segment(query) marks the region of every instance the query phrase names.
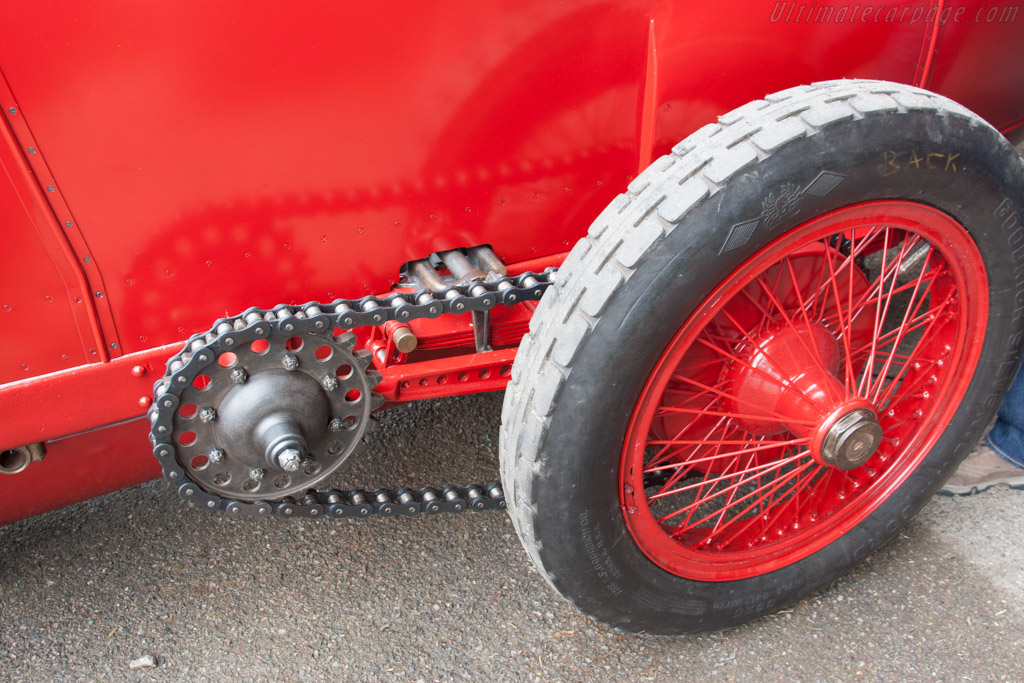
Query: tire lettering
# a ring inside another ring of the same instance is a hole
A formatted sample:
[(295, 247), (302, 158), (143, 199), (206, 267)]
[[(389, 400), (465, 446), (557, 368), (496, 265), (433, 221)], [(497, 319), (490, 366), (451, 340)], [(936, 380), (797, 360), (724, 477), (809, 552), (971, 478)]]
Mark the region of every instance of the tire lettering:
[(893, 150), (884, 151), (880, 172), (881, 177), (891, 176), (901, 171), (919, 171), (923, 169), (939, 170), (946, 173), (956, 173), (960, 170), (957, 164), (961, 153), (943, 152), (919, 152), (915, 148), (906, 153)]

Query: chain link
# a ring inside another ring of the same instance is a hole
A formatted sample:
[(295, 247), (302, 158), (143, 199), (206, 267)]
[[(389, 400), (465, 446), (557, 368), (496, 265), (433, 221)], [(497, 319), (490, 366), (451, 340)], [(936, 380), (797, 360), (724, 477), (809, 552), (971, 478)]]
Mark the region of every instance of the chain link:
[(237, 316), (217, 320), (210, 331), (190, 337), (182, 350), (168, 361), (166, 375), (154, 385), (154, 401), (148, 415), (151, 425), (150, 440), (166, 479), (176, 487), (181, 498), (203, 509), (226, 512), (233, 516), (330, 517), (404, 516), (505, 508), (505, 499), (500, 483), (443, 488), (354, 490), (308, 490), (304, 496), (272, 500), (245, 501), (225, 498), (206, 491), (190, 478), (177, 460), (172, 419), (181, 402), (181, 395), (220, 355), (261, 339), (302, 334), (330, 337), (336, 327), (347, 330), (364, 325), (379, 326), (388, 321), (404, 322), (443, 315), (489, 310), (496, 305), (509, 305), (538, 300), (551, 282), (556, 269), (550, 268), (541, 273), (529, 272), (488, 281), (456, 284), (437, 290), (397, 291), (383, 297), (369, 296), (358, 299), (338, 299), (328, 304), (313, 302), (298, 306), (280, 305), (270, 310), (251, 308)]

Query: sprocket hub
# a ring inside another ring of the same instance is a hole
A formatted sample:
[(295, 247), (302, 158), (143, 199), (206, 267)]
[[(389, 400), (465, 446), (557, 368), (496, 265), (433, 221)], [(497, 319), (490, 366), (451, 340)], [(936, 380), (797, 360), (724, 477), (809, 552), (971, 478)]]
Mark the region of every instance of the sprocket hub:
[(176, 445), (176, 461), (188, 477), (209, 493), (241, 500), (275, 500), (303, 493), (336, 471), (355, 449), (371, 424), (371, 412), (382, 405), (383, 398), (372, 392), (382, 376), (369, 368), (369, 352), (355, 350), (355, 334), (306, 333), (294, 334), (275, 329), (267, 336), (247, 344), (236, 344), (233, 351), (223, 351), (181, 392), (177, 409), (173, 414), (171, 439)]

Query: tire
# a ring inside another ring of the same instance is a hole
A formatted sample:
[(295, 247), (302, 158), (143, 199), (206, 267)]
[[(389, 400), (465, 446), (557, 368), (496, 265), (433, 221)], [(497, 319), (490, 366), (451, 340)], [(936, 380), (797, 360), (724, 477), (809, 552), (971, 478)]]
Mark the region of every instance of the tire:
[(745, 105), (693, 134), (649, 167), (598, 217), (567, 258), (541, 302), (518, 353), (503, 407), (500, 458), (509, 511), (524, 546), (541, 574), (581, 611), (620, 630), (668, 634), (703, 632), (741, 624), (824, 588), (893, 537), (945, 481), (988, 425), (1017, 368), (1022, 336), (1024, 169), (1021, 158), (1000, 134), (969, 111), (941, 96), (913, 87), (876, 81), (834, 81), (793, 88)]

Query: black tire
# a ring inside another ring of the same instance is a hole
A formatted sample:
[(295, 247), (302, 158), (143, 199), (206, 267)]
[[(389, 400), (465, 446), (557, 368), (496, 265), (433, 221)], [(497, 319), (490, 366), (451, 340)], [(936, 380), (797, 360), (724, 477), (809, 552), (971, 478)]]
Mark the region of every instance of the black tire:
[[(996, 130), (956, 103), (922, 89), (877, 81), (834, 81), (790, 89), (747, 104), (693, 134), (646, 170), (596, 220), (565, 261), (538, 308), (516, 358), (503, 409), (500, 458), (509, 511), (521, 540), (539, 571), (557, 591), (593, 618), (626, 631), (671, 634), (702, 632), (736, 625), (776, 610), (833, 582), (888, 540), (933, 495), (982, 434), (1017, 369), (1024, 297), (1024, 167), (1020, 156)], [(736, 580), (693, 580), (661, 569), (638, 546), (625, 522), (620, 500), (620, 455), (633, 410), (658, 358), (682, 325), (722, 279), (767, 245), (809, 219), (857, 202), (901, 198), (937, 208), (964, 227), (981, 253), (989, 284), (988, 324), (975, 373), (952, 420), (902, 484), (860, 523), (812, 554), (779, 569)], [(946, 155), (912, 169), (899, 154), (913, 150)], [(771, 200), (781, 190), (794, 196), (784, 207)]]

